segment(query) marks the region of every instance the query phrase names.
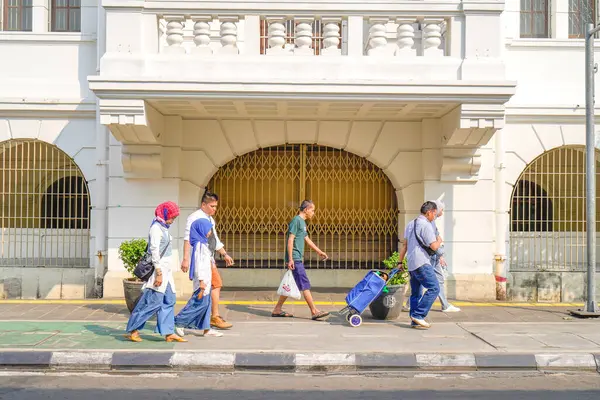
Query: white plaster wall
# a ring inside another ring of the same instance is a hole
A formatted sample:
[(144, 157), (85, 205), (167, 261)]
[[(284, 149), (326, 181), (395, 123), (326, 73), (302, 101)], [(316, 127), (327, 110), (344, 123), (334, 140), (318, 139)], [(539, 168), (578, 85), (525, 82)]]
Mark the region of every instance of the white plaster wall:
[[(584, 79), (585, 63), (583, 41), (571, 38), (571, 42), (562, 42), (546, 43), (540, 40), (539, 44), (533, 45), (526, 43), (509, 45), (505, 53), (505, 59), (508, 79), (518, 81), (516, 93), (507, 105), (521, 105), (540, 106), (567, 105), (575, 109), (585, 109), (585, 92)], [(600, 48), (598, 45), (595, 54), (596, 59), (600, 59)], [(596, 85), (596, 96), (600, 95), (600, 86)]]
[(49, 32), (43, 36), (31, 36), (21, 32), (17, 39), (12, 39), (4, 32), (0, 32), (0, 52), (1, 56), (0, 69), (0, 98), (37, 99), (53, 99), (56, 103), (66, 100), (91, 99), (92, 95), (88, 88), (87, 77), (96, 73), (96, 46), (95, 39), (77, 34), (52, 37)]
[(81, 0), (81, 32), (49, 32), (51, 15), (50, 0), (38, 0), (33, 2), (32, 32), (0, 31), (0, 103), (4, 98), (26, 101), (33, 99), (50, 99), (55, 103), (85, 99), (94, 99), (88, 88), (87, 77), (96, 74), (97, 62), (98, 0)]
[[(506, 70), (507, 79), (517, 81), (517, 91), (507, 105), (512, 106), (530, 105), (543, 107), (561, 105), (585, 108), (584, 75), (585, 66), (584, 55), (584, 39), (568, 39), (568, 6), (569, 0), (551, 0), (550, 22), (550, 38), (544, 39), (520, 39), (520, 0), (505, 0), (505, 11), (502, 16), (504, 30), (505, 48), (503, 54)], [(596, 44), (595, 57), (597, 61), (600, 57), (600, 45)], [(596, 95), (600, 95), (600, 87), (596, 84)]]

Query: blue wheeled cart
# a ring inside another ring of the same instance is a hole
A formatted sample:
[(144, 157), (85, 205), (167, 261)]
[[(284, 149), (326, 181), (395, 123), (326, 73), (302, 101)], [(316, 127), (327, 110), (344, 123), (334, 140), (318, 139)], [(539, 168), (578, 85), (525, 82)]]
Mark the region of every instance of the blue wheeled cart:
[(387, 283), (393, 276), (399, 272), (399, 268), (394, 268), (389, 273), (381, 271), (369, 271), (366, 275), (355, 287), (350, 290), (345, 299), (347, 306), (340, 311), (340, 315), (345, 315), (346, 319), (352, 327), (359, 327), (362, 323), (362, 319), (361, 315), (370, 304), (372, 302), (379, 297)]

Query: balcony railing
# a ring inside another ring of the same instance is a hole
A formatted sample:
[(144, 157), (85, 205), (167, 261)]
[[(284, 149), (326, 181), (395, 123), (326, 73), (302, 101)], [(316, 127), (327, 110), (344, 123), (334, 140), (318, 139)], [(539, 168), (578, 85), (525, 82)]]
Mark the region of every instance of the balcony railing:
[[(207, 56), (220, 55), (264, 55), (285, 56), (292, 55), (315, 56), (348, 56), (348, 47), (353, 45), (352, 41), (358, 40), (364, 56), (428, 57), (449, 55), (448, 33), (450, 24), (450, 17), (417, 17), (405, 15), (361, 18), (362, 24), (361, 34), (349, 35), (349, 16), (307, 16), (291, 17), (272, 15), (251, 16), (239, 15), (158, 15), (158, 22), (160, 38), (159, 45), (159, 53), (167, 53), (194, 54)], [(248, 46), (248, 42), (258, 42), (259, 46)], [(249, 21), (252, 17), (258, 20)]]

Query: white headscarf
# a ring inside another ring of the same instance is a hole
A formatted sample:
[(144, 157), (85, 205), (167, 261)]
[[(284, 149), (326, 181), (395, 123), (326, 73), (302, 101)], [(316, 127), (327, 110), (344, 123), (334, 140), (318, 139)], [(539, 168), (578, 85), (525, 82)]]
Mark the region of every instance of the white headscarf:
[(445, 207), (445, 204), (440, 200), (432, 200), (430, 201), (436, 204), (437, 211), (436, 218), (440, 216), (441, 212), (444, 211)]

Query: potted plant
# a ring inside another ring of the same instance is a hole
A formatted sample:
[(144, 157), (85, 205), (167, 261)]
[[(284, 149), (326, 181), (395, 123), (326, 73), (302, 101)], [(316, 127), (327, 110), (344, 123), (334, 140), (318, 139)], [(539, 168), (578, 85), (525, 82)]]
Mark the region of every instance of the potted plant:
[(123, 279), (124, 294), (127, 306), (130, 312), (132, 312), (141, 296), (142, 290), (143, 282), (133, 275), (133, 272), (139, 261), (146, 252), (147, 242), (145, 239), (132, 239), (132, 240), (122, 242), (119, 248), (119, 257), (122, 261), (126, 269), (132, 277)]
[[(379, 297), (372, 302), (369, 306), (373, 318), (381, 320), (393, 320), (398, 318), (402, 310), (403, 301), (405, 286), (408, 280), (408, 275), (406, 265), (406, 257), (402, 262), (402, 266), (400, 271), (388, 281), (386, 286)], [(391, 256), (382, 261), (389, 271), (390, 270), (397, 267), (399, 260), (399, 256), (398, 252), (394, 252)]]

